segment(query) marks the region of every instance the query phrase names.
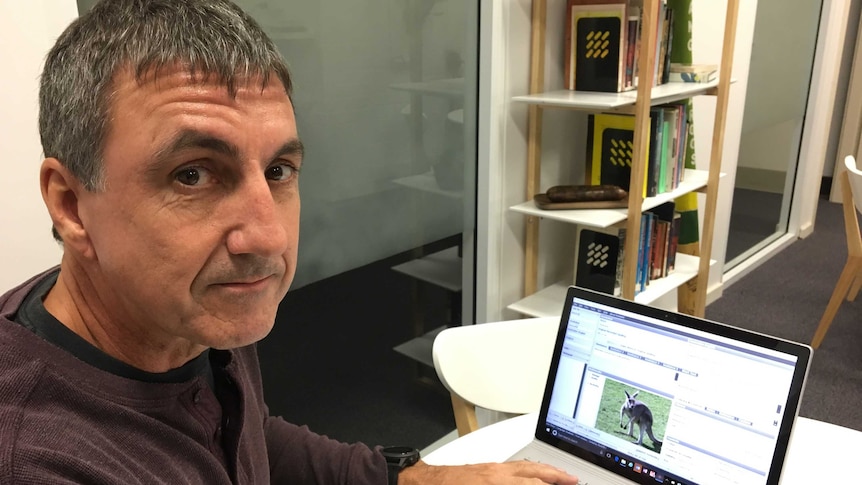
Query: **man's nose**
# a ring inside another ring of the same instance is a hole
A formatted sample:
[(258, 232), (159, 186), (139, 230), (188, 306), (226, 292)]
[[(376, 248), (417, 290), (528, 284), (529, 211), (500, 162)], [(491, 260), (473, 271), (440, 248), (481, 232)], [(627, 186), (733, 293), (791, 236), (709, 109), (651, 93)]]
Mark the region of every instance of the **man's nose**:
[(266, 178), (262, 176), (258, 178), (244, 182), (232, 197), (234, 199), (230, 205), (231, 212), (230, 216), (236, 223), (227, 236), (227, 249), (232, 254), (253, 254), (270, 257), (283, 254), (288, 244), (287, 226), (286, 222), (288, 218), (293, 217), (285, 206), (285, 201), (277, 201)]

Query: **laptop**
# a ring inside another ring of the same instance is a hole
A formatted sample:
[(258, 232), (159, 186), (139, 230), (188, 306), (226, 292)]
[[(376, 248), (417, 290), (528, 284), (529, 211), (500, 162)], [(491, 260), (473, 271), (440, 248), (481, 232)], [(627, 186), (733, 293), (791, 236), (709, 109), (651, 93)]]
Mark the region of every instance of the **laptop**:
[(675, 312), (656, 308), (574, 286), (568, 289), (534, 438), (530, 444), (509, 459), (548, 463), (571, 472), (585, 485), (626, 484), (708, 485), (713, 484), (772, 485), (779, 483), (813, 350), (808, 346)]

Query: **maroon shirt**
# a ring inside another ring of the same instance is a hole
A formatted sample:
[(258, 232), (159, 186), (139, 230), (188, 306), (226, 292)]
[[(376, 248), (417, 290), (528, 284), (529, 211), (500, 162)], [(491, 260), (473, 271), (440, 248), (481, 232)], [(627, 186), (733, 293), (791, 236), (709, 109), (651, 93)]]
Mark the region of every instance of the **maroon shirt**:
[(386, 485), (386, 464), (380, 452), (361, 444), (349, 445), (332, 440), (268, 414), (264, 399), (255, 346), (208, 353), (213, 375), (200, 374), (181, 382), (158, 382), (119, 375), (84, 361), (46, 339), (16, 321), (25, 296), (44, 279), (56, 277), (56, 268), (0, 296), (0, 484), (204, 484), (352, 484)]

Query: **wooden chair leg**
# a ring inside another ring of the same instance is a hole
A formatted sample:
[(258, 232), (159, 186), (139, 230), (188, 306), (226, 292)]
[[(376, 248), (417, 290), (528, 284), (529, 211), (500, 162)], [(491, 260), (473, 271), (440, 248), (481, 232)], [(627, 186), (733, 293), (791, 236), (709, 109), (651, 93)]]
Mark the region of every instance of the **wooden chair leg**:
[(862, 266), (862, 258), (850, 257), (844, 267), (818, 326), (813, 337), (811, 345), (815, 349), (819, 347), (835, 316), (842, 302), (847, 295), (851, 285), (856, 281)]
[(854, 301), (862, 287), (862, 271), (856, 274), (853, 284), (847, 296), (847, 301)]
[(475, 406), (459, 397), (454, 393), (450, 393), (457, 430), (460, 437), (478, 429), (478, 425), (475, 410)]

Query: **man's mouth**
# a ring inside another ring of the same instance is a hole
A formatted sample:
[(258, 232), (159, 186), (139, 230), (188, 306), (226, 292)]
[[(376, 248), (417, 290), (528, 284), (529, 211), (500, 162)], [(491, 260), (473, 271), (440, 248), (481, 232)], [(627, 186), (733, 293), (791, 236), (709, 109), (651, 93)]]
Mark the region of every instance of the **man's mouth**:
[(262, 289), (266, 287), (273, 279), (275, 275), (267, 275), (261, 277), (245, 278), (241, 280), (223, 282), (221, 283), (217, 283), (216, 286), (231, 289), (250, 291)]

